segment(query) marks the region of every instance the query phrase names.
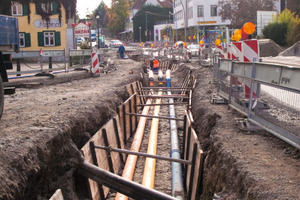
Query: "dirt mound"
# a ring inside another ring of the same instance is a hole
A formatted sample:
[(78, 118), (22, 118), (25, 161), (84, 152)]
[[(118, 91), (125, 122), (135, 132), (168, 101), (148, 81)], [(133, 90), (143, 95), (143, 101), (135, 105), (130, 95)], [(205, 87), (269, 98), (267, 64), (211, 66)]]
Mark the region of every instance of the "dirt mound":
[(283, 51), (283, 48), (274, 42), (273, 40), (269, 39), (260, 39), (259, 41), (258, 39), (260, 50), (260, 57), (268, 57), (272, 56), (272, 57), (276, 56), (281, 52)]
[(287, 49), (279, 54), (279, 56), (300, 56), (300, 41), (297, 42), (292, 46)]

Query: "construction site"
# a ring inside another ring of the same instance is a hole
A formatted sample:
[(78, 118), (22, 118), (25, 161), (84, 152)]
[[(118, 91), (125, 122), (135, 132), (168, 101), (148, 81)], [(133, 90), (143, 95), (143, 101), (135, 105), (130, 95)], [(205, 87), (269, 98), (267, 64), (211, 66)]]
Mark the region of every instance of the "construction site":
[[(289, 100), (293, 105), (286, 103), (266, 92), (269, 87), (278, 89), (280, 93), (287, 92), (291, 95), (299, 95), (298, 83), (293, 74), (298, 74), (297, 56), (279, 57), (271, 55), (277, 47), (269, 42), (269, 53), (261, 49), (262, 61), (270, 64), (255, 63), (251, 70), (256, 76), (248, 76), (251, 63), (237, 62), (233, 64), (226, 59), (211, 63), (195, 58), (189, 62), (171, 56), (159, 57), (159, 70), (152, 72), (150, 63), (153, 58), (153, 50), (147, 50), (137, 47), (128, 54), (129, 59), (120, 59), (115, 49), (106, 52), (98, 76), (92, 75), (89, 70), (76, 70), (65, 73), (58, 73), (53, 76), (36, 76), (10, 80), (7, 85), (16, 87), (15, 94), (5, 95), (5, 105), (0, 125), (0, 200), (64, 199), (68, 200), (101, 199), (188, 199), (224, 199), (294, 200), (299, 199), (300, 177), (299, 125), (300, 113), (297, 96)], [(273, 71), (280, 71), (280, 85), (273, 77)], [(251, 87), (249, 93), (244, 85)], [(271, 62), (277, 63), (276, 67), (271, 66)], [(211, 61), (219, 58), (212, 56)], [(265, 68), (271, 70), (267, 74)]]

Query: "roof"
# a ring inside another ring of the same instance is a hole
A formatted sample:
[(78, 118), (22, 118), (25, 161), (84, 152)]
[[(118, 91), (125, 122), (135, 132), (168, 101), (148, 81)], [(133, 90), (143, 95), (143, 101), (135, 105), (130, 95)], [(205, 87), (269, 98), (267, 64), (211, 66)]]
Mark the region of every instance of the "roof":
[(137, 10), (141, 9), (141, 8), (144, 4), (146, 1), (147, 0), (136, 0), (135, 2), (131, 7), (131, 9), (139, 9)]
[(164, 1), (157, 0), (160, 4), (162, 7), (172, 8), (173, 6), (172, 0), (162, 0)]

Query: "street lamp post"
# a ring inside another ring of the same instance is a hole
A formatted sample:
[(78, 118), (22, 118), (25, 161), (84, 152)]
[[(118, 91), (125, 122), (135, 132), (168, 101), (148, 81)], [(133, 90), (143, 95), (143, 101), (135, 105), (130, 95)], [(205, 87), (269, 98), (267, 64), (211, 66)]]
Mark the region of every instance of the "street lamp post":
[(141, 27), (139, 27), (139, 32), (140, 44), (141, 42)]
[[(182, 2), (182, 0), (180, 0), (181, 5), (182, 5), (184, 16), (184, 38), (185, 36), (184, 40), (186, 43), (186, 29), (187, 21), (185, 8)], [(176, 19), (176, 41), (178, 41), (177, 32), (177, 16)], [(174, 6), (172, 3), (173, 9), (174, 11)], [(169, 1), (165, 1), (167, 2), (171, 4)], [(186, 1), (186, 6), (187, 4), (187, 0)], [(174, 14), (173, 17), (174, 19)]]
[(98, 11), (96, 13), (95, 19), (96, 17), (97, 23), (97, 35), (98, 33), (97, 38), (97, 43), (98, 41), (97, 45), (98, 49), (100, 48), (100, 40), (99, 25), (100, 15)]
[[(186, 27), (187, 23), (186, 12), (185, 8), (182, 2), (182, 0), (180, 0), (181, 5), (182, 5), (184, 16), (184, 36), (185, 36), (184, 40), (186, 43)], [(187, 0), (186, 1), (187, 3)]]
[[(176, 37), (176, 41), (178, 41), (177, 28), (177, 18), (175, 23)], [(170, 20), (170, 15), (172, 15), (173, 17), (173, 21), (174, 23), (174, 18), (177, 16), (174, 16), (174, 14), (169, 11), (169, 22)], [(173, 37), (174, 37), (174, 36), (173, 35)]]

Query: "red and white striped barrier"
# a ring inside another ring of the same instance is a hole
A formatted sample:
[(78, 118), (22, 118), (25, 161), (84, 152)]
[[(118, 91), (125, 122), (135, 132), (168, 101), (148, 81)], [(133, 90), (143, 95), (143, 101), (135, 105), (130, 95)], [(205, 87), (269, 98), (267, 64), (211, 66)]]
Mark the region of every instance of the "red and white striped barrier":
[(225, 58), (225, 56), (223, 48), (221, 45), (217, 45), (219, 46), (216, 46), (216, 52), (220, 53), (221, 57), (224, 58)]
[(92, 52), (92, 67), (91, 72), (94, 74), (99, 74), (100, 76), (100, 71), (98, 57), (98, 53), (94, 52)]
[(200, 44), (199, 47), (199, 52), (201, 56), (203, 55), (205, 48), (205, 44)]
[[(255, 58), (256, 61), (258, 61), (259, 57), (259, 45), (257, 40), (244, 40), (243, 42), (243, 46), (244, 62), (253, 62)], [(250, 80), (247, 80), (245, 83), (245, 98), (250, 98)], [(256, 93), (254, 92), (252, 92), (252, 98), (256, 98)], [(256, 84), (254, 84), (252, 89), (255, 91), (257, 87), (256, 88)]]
[(244, 55), (243, 61), (246, 62), (253, 62), (254, 58), (257, 62), (259, 58), (259, 45), (257, 40), (244, 40), (243, 43), (242, 47), (242, 51)]
[(231, 48), (231, 56), (233, 60), (243, 61), (243, 48), (242, 50), (243, 43), (241, 42), (233, 42)]
[(232, 44), (228, 44), (227, 49), (227, 59), (232, 59)]

